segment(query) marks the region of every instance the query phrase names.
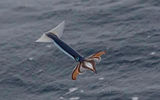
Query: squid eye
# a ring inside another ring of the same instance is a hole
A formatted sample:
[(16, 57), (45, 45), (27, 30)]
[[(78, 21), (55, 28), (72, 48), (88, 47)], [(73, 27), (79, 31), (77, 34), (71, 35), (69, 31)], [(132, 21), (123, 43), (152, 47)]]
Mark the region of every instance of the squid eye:
[(79, 57), (78, 58), (77, 56), (76, 61), (79, 61)]

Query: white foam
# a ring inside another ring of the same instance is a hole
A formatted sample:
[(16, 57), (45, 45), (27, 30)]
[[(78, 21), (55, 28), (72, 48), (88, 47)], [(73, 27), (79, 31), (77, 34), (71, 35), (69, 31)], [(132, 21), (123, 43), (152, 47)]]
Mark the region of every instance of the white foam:
[(51, 48), (51, 45), (46, 45), (47, 48)]
[(81, 98), (79, 97), (72, 97), (68, 100), (79, 100)]
[(65, 98), (63, 97), (58, 98), (61, 100), (62, 100)]
[(69, 92), (73, 92), (79, 89), (76, 87), (73, 88), (71, 88), (70, 87)]
[(147, 38), (150, 38), (152, 36), (148, 35)]
[(138, 97), (132, 97), (132, 100), (138, 100)]
[(83, 91), (85, 90), (80, 90), (81, 93), (85, 92)]
[(150, 55), (155, 55), (157, 53), (155, 52), (151, 52)]
[(42, 68), (41, 70), (40, 68), (37, 72), (37, 74), (39, 74), (43, 72)]
[(31, 61), (35, 58), (32, 57), (27, 58)]
[(104, 80), (104, 77), (100, 77), (99, 80)]
[(68, 94), (69, 94), (79, 89), (76, 87), (73, 88), (71, 88), (70, 87), (69, 92), (65, 93)]

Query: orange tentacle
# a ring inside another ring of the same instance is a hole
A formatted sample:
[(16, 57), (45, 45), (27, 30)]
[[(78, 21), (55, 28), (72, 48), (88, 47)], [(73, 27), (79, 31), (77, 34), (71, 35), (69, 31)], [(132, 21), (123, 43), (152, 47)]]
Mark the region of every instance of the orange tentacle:
[(106, 51), (102, 51), (98, 52), (92, 55), (90, 58), (98, 58), (103, 55), (106, 54)]
[(80, 72), (80, 64), (78, 64), (75, 68), (73, 72), (72, 73), (72, 79), (75, 80), (76, 80), (77, 77)]

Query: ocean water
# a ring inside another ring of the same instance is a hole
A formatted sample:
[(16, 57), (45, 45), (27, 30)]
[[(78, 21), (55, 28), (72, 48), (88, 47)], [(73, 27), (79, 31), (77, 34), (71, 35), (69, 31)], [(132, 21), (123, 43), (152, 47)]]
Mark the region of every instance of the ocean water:
[[(1, 0), (0, 3), (0, 100), (160, 100), (160, 0)], [(106, 50), (107, 54), (102, 56), (102, 61), (96, 65), (97, 75), (89, 71), (78, 76), (78, 79), (74, 81), (71, 78), (72, 71), (77, 63), (64, 54), (51, 43), (35, 43), (34, 41), (40, 37), (45, 32), (51, 29), (64, 20), (66, 21), (66, 25), (62, 39), (68, 44), (83, 55), (88, 56), (100, 50)]]

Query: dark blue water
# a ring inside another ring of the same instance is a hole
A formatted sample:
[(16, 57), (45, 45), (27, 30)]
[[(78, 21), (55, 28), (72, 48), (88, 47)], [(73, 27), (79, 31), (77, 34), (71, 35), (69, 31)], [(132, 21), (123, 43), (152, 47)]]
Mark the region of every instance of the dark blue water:
[[(159, 100), (160, 98), (160, 2), (157, 0), (67, 0), (1, 0), (0, 3), (0, 100)], [(107, 55), (102, 56), (102, 62), (96, 66), (98, 74), (95, 74), (89, 71), (79, 76), (77, 80), (73, 81), (71, 78), (72, 69), (78, 64), (64, 54), (51, 43), (35, 43), (34, 41), (38, 39), (43, 33), (53, 28), (64, 20), (66, 21), (66, 27), (62, 39), (68, 44), (83, 55), (87, 56), (100, 50), (107, 50)]]

